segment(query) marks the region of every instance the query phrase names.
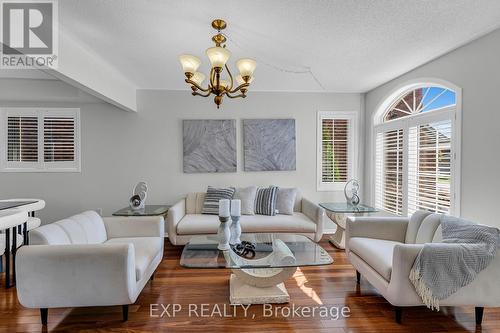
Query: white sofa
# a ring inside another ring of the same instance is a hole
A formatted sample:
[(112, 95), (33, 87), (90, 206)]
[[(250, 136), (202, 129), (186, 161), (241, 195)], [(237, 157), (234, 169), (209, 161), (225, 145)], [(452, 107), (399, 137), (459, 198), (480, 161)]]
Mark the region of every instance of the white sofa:
[[(440, 221), (441, 215), (422, 211), (418, 211), (409, 218), (391, 217), (349, 217), (347, 221), (346, 236), (346, 252), (351, 263), (357, 271), (358, 282), (361, 275), (369, 281), (390, 303), (396, 307), (396, 322), (401, 323), (401, 307), (414, 306), (422, 306), (422, 302), (409, 278), (410, 271), (417, 256), (425, 243), (438, 242), (442, 240)], [(500, 273), (500, 254), (498, 250), (494, 261), (484, 270), (479, 273), (475, 280), (449, 297), (439, 302), (441, 306), (476, 306), (476, 324), (481, 324), (484, 307), (500, 307), (500, 291), (498, 280)]]
[[(240, 221), (243, 233), (291, 233), (304, 235), (317, 242), (322, 238), (325, 213), (324, 209), (297, 194), (295, 201), (293, 215), (283, 215), (279, 214), (274, 216), (256, 215), (242, 215)], [(170, 208), (168, 212), (166, 224), (169, 241), (174, 245), (183, 245), (187, 243), (192, 236), (203, 234), (216, 234), (220, 223), (217, 215), (211, 215), (201, 214), (206, 193), (204, 192), (199, 192), (195, 193), (190, 193)]]
[(30, 245), (19, 249), (16, 265), (17, 273), (17, 294), (20, 302), (24, 307), (41, 309), (42, 323), (47, 324), (47, 308), (123, 305), (123, 320), (128, 319), (128, 304), (134, 303), (145, 285), (153, 275), (163, 256), (164, 234), (164, 222), (162, 217), (117, 217), (101, 218), (95, 211), (88, 211), (30, 231)]

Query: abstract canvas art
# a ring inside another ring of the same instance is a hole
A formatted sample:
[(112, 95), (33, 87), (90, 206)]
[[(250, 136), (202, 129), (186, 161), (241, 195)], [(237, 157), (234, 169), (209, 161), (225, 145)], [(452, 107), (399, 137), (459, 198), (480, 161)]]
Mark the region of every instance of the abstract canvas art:
[(236, 172), (237, 165), (236, 144), (236, 120), (183, 120), (183, 169), (184, 173), (211, 173)]
[(243, 120), (244, 142), (244, 171), (287, 171), (296, 169), (296, 140), (295, 119), (250, 119), (248, 120)]

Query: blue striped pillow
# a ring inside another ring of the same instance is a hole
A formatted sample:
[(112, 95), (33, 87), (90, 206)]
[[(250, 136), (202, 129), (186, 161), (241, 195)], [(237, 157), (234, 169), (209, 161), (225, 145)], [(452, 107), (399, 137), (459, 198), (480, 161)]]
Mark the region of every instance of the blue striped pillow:
[(217, 188), (210, 186), (208, 186), (203, 206), (202, 210), (202, 214), (219, 215), (219, 200), (223, 199), (227, 199), (231, 200), (233, 196), (235, 191), (235, 187), (223, 188)]
[(271, 186), (267, 188), (259, 188), (257, 191), (255, 205), (255, 212), (256, 214), (272, 216), (276, 215), (276, 196), (279, 188), (275, 186)]

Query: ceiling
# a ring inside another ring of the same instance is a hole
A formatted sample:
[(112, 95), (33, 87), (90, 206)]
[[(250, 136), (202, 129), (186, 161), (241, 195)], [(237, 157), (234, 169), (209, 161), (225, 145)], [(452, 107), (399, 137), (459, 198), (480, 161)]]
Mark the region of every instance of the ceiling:
[(365, 92), (476, 38), (500, 27), (500, 1), (496, 0), (347, 0), (343, 1), (297, 0), (258, 0), (254, 1), (228, 0), (223, 1), (165, 0), (65, 0), (59, 2), (59, 23), (69, 32), (109, 64), (117, 69), (140, 89), (165, 89), (174, 90), (187, 89), (177, 57), (181, 53), (190, 53), (198, 56), (203, 60), (202, 70), (207, 73), (208, 61), (204, 51), (213, 44), (210, 39), (214, 32), (210, 26), (211, 20), (220, 17), (229, 22), (225, 33), (230, 37), (227, 46), (233, 53), (230, 63), (234, 69), (234, 61), (241, 57), (254, 57), (258, 62), (252, 91), (298, 91)]

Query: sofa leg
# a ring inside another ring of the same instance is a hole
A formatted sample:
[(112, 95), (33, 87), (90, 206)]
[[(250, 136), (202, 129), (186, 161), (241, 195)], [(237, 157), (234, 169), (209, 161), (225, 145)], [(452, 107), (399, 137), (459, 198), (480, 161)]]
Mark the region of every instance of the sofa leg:
[(122, 309), (123, 319), (124, 322), (128, 321), (128, 314), (129, 310), (129, 306), (128, 304), (126, 305), (122, 305)]
[(402, 307), (400, 307), (396, 306), (395, 309), (395, 319), (396, 323), (401, 324), (402, 320), (401, 321), (402, 317)]
[(150, 281), (153, 281), (155, 276), (155, 273), (153, 272), (150, 278)]
[(479, 326), (482, 324), (483, 315), (484, 309), (484, 307), (475, 307), (475, 317), (476, 325)]
[(359, 285), (360, 281), (361, 275), (359, 271), (356, 271), (356, 280)]
[(48, 321), (48, 308), (40, 308), (40, 312), (42, 325), (46, 326)]

